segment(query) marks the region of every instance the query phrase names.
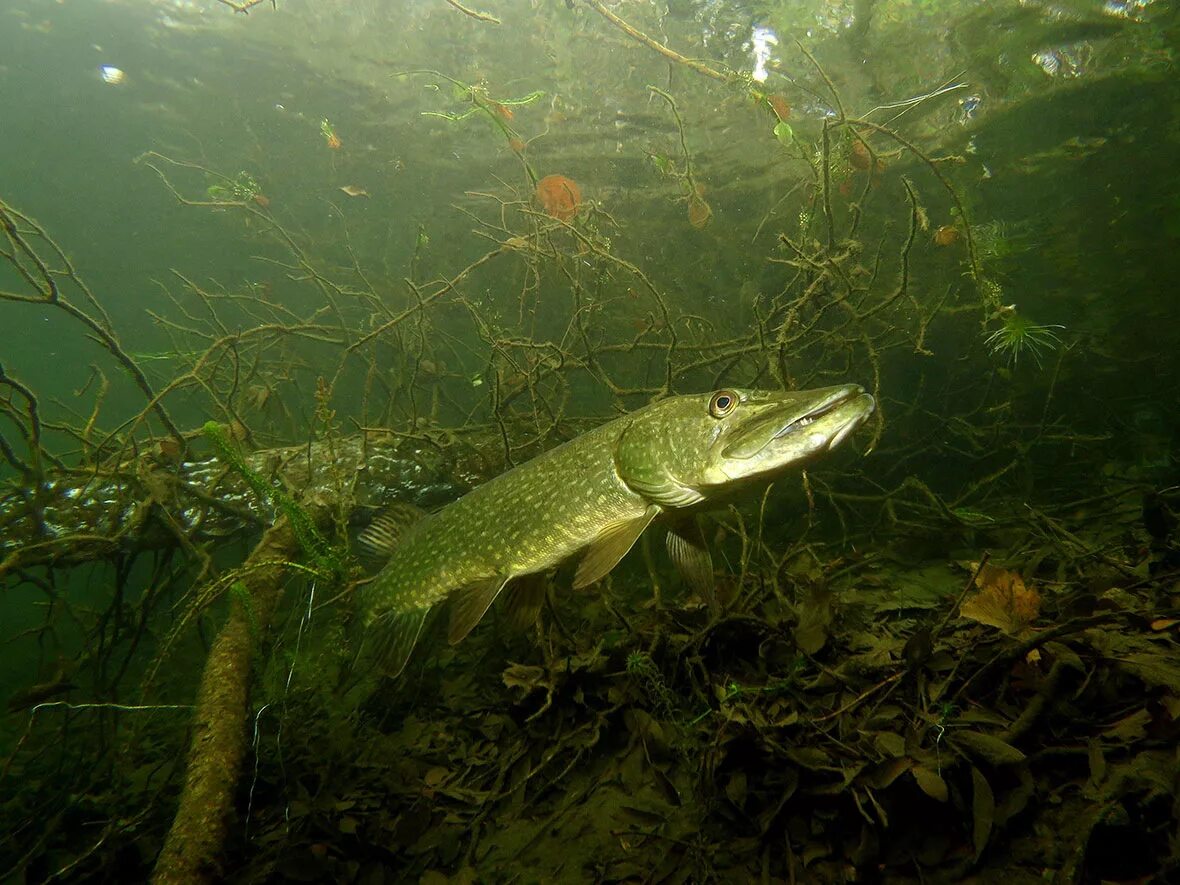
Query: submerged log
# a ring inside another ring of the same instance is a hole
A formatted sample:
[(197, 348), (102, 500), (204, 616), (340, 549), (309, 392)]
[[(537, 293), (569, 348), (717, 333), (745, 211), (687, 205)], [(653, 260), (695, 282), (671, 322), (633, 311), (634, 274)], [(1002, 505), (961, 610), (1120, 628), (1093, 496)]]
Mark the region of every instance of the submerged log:
[[(18, 486), (0, 492), (0, 579), (13, 571), (34, 566), (70, 566), (118, 555), (179, 545), (182, 538), (194, 543), (231, 536), (274, 523), (275, 514), (253, 494), (241, 476), (216, 457), (170, 464), (163, 458), (144, 457), (110, 470), (74, 473), (53, 477), (36, 489)], [(258, 451), (243, 457), (249, 468), (296, 499), (327, 500), (337, 498), (341, 477), (348, 484), (356, 518), (366, 509), (378, 509), (400, 500), (429, 510), (458, 496), (469, 484), (478, 481), (481, 465), (467, 456), (457, 460), (451, 449), (386, 433), (366, 432), (339, 440), (331, 447), (321, 442)]]

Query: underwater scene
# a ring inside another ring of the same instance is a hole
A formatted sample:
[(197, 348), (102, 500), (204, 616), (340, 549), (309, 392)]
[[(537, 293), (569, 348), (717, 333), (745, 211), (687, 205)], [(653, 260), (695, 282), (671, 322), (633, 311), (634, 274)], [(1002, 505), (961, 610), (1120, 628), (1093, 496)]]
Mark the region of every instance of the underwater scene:
[(3, 0), (0, 24), (0, 883), (955, 883), (1180, 883), (1180, 5), (1148, 0)]

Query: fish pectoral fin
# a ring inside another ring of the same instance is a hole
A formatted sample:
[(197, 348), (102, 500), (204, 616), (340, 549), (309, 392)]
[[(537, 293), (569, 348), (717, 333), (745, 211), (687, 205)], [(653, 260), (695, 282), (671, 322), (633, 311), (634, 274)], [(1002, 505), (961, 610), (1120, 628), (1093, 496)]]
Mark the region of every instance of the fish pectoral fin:
[(373, 654), (380, 669), (391, 678), (396, 678), (404, 669), (416, 645), (431, 608), (424, 608), (401, 612), (387, 612), (374, 621), (367, 631), (373, 644)]
[(581, 589), (605, 577), (625, 555), (659, 512), (659, 507), (651, 506), (639, 517), (610, 523), (602, 529), (589, 546), (576, 571), (573, 583), (574, 589)]
[(666, 537), (666, 544), (669, 555), (677, 571), (690, 589), (704, 598), (708, 604), (712, 614), (717, 614), (719, 609), (717, 598), (712, 558), (698, 517), (694, 516), (672, 522)]
[(448, 640), (452, 645), (462, 641), (479, 622), (509, 580), (507, 576), (497, 575), (464, 586), (451, 595), (451, 604)]
[(514, 629), (525, 630), (534, 623), (544, 602), (547, 586), (547, 576), (543, 571), (520, 576), (512, 581), (506, 591), (507, 597), (503, 606), (506, 610), (510, 624)]

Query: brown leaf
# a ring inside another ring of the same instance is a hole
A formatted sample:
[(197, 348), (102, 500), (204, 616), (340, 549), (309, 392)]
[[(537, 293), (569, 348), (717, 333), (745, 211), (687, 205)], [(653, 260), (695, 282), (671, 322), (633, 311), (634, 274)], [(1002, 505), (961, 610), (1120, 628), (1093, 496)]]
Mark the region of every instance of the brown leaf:
[(1040, 598), (1036, 591), (1026, 586), (1023, 580), (1017, 573), (985, 564), (976, 579), (977, 593), (965, 600), (960, 609), (960, 616), (999, 629), (1011, 636), (1018, 636), (1026, 631), (1039, 612)]

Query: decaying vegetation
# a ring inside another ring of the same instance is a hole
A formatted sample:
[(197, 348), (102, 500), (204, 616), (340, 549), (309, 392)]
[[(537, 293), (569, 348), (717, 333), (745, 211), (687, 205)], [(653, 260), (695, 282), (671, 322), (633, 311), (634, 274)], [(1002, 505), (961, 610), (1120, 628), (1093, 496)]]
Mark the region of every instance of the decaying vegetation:
[[(0, 372), (0, 452), (10, 479), (0, 499), (0, 574), (5, 592), (44, 608), (34, 635), (41, 653), (37, 680), (8, 702), (16, 736), (0, 764), (3, 868), (33, 879), (93, 879), (375, 881), (762, 881), (1141, 880), (1178, 874), (1180, 667), (1177, 651), (1180, 492), (1106, 466), (1105, 436), (1074, 428), (1058, 404), (1075, 394), (1069, 366), (1086, 346), (1058, 326), (1033, 326), (1006, 303), (1001, 277), (1018, 234), (974, 217), (939, 132), (851, 112), (825, 66), (800, 44), (808, 76), (777, 92), (667, 47), (602, 4), (586, 0), (607, 28), (748, 105), (790, 186), (755, 225), (726, 227), (676, 88), (650, 87), (650, 108), (666, 117), (670, 138), (647, 149), (659, 183), (686, 210), (686, 231), (709, 231), (717, 247), (754, 249), (771, 271), (721, 310), (703, 311), (664, 286), (634, 244), (628, 217), (571, 182), (544, 194), (520, 112), (541, 94), (510, 95), (433, 70), (403, 75), (445, 87), (432, 114), (446, 125), (488, 124), (489, 138), (520, 161), (515, 180), (493, 179), (458, 204), (483, 252), (442, 272), (429, 271), (427, 230), (396, 274), (364, 267), (344, 233), (335, 254), (301, 234), (252, 176), (152, 150), (136, 160), (187, 213), (221, 212), (257, 237), (281, 285), (208, 284), (177, 274), (153, 320), (173, 342), (164, 372), (133, 352), (67, 252), (28, 210), (0, 201), (0, 313), (39, 312), (103, 348), (74, 405), (41, 402), (36, 379)], [(403, 502), (431, 507), (614, 414), (658, 396), (725, 385), (804, 387), (862, 381), (883, 405), (852, 456), (716, 514), (723, 610), (717, 617), (668, 577), (650, 546), (593, 595), (569, 595), (559, 574), (546, 610), (527, 634), (493, 622), (459, 647), (423, 657), (397, 684), (349, 670), (354, 589), (366, 572), (349, 547), (354, 530), (380, 508)], [(788, 120), (794, 102), (822, 101), (833, 113)], [(496, 26), (491, 14), (452, 3), (475, 26)], [(913, 101), (916, 107), (949, 94), (951, 83)], [(329, 150), (343, 139), (323, 120)]]

